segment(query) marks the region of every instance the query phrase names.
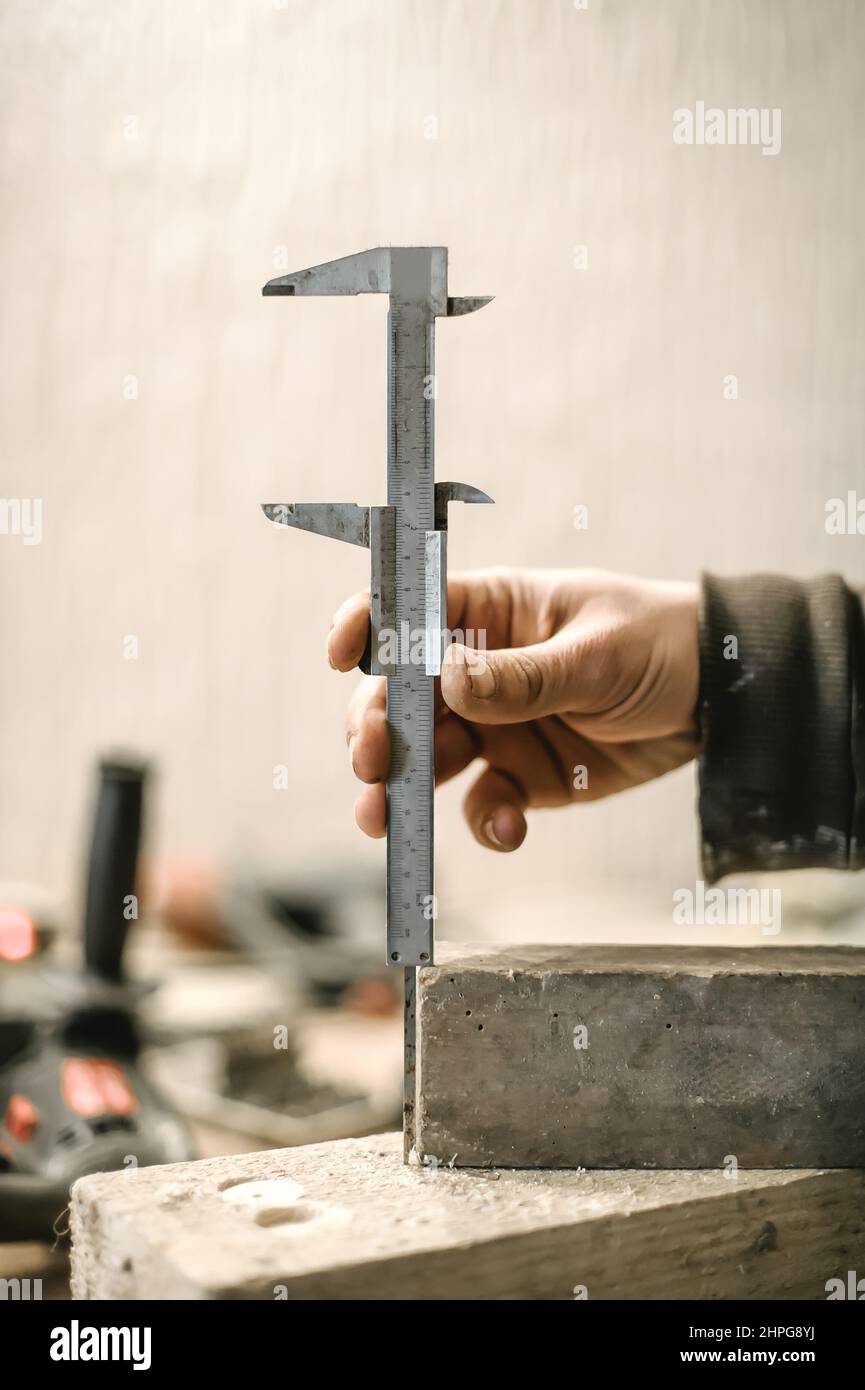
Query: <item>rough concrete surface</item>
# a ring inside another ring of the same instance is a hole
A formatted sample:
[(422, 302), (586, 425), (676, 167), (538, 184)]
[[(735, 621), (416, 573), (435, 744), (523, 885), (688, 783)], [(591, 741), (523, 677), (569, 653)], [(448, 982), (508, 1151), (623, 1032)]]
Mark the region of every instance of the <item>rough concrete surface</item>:
[(848, 948), (702, 948), (583, 945), (443, 949), (437, 965), (420, 970), (418, 993), (419, 1038), (416, 1143), (421, 1155), (463, 1166), (634, 1168), (721, 1168), (733, 1158), (743, 1168), (865, 1166), (865, 951)]
[(865, 1223), (865, 1181), (858, 1171), (744, 1173), (732, 1179), (720, 1173), (471, 1171), (403, 1165), (399, 1134), (325, 1144), (82, 1178), (72, 1191), (73, 1296), (78, 1299), (539, 1299), (824, 1298), (826, 1281), (862, 1264)]

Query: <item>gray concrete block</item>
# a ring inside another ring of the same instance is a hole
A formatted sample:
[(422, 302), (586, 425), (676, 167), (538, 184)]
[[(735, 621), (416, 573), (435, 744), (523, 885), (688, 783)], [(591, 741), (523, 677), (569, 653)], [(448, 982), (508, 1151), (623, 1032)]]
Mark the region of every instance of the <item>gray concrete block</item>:
[(419, 971), (416, 1144), (421, 1156), (462, 1166), (697, 1169), (865, 1166), (865, 951), (848, 948), (702, 948), (583, 945), (492, 949), (452, 947), (439, 950), (439, 964)]
[(87, 1177), (75, 1183), (71, 1205), (73, 1296), (78, 1299), (575, 1299), (825, 1299), (827, 1282), (862, 1266), (865, 1222), (865, 1182), (860, 1171), (806, 1172), (672, 1172), (478, 1171), (403, 1164), (401, 1135), (390, 1135)]

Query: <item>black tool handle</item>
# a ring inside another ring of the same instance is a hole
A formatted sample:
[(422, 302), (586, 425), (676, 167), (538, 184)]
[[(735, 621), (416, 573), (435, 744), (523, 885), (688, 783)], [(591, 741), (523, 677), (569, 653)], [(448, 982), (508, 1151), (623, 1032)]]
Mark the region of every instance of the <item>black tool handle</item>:
[(84, 951), (87, 970), (109, 981), (118, 983), (123, 979), (122, 957), (129, 926), (138, 914), (132, 897), (135, 893), (146, 766), (130, 762), (102, 761), (99, 768), (100, 780), (88, 868), (84, 925)]

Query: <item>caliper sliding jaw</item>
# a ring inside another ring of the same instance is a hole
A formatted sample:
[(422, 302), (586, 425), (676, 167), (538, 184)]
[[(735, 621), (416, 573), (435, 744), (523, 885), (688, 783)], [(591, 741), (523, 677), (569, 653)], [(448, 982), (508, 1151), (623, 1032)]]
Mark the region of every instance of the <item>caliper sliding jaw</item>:
[[(369, 549), (371, 553), (370, 612), (369, 641), (358, 667), (367, 674), (388, 676), (395, 673), (400, 663), (395, 657), (400, 638), (396, 613), (396, 598), (393, 581), (396, 566), (395, 539), (396, 508), (391, 505), (364, 507), (351, 503), (262, 503), (264, 514), (276, 525), (284, 525)], [(425, 533), (425, 573), (426, 581), (424, 669), (426, 675), (439, 675), (447, 632), (446, 566), (447, 510), (449, 502), (490, 503), (494, 499), (471, 485), (449, 482), (435, 483), (435, 528)]]

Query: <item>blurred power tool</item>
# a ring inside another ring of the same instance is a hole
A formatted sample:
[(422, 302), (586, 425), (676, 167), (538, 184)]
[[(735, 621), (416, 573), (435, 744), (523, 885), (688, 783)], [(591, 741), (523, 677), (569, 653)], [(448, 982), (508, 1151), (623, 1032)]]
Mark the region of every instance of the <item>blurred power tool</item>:
[(67, 1205), (70, 1184), (87, 1173), (178, 1161), (193, 1156), (184, 1126), (138, 1069), (139, 1035), (135, 1012), (143, 990), (126, 982), (122, 961), (129, 926), (138, 917), (135, 890), (145, 771), (139, 764), (103, 761), (89, 861), (84, 922), (83, 971), (25, 973), (6, 956), (0, 963), (0, 1240), (50, 1240), (55, 1223)]

